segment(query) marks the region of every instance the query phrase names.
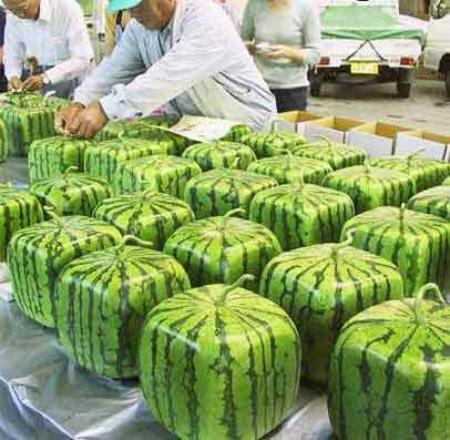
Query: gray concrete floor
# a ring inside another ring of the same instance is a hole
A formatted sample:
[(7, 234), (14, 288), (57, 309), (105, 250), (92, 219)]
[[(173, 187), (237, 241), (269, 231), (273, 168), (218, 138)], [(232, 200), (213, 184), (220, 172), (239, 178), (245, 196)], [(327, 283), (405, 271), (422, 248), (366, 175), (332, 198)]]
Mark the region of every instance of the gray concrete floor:
[[(368, 84), (360, 85), (337, 83), (325, 83), (321, 98), (310, 98), (310, 111), (331, 115), (360, 119), (368, 122), (377, 121), (387, 122), (411, 128), (421, 128), (444, 134), (450, 134), (450, 102), (445, 100), (444, 86), (443, 82), (427, 80), (416, 80), (411, 99), (404, 100), (397, 98), (395, 84)], [(0, 182), (11, 181), (28, 182), (28, 175), (26, 159), (11, 158), (5, 163), (0, 165)]]
[(445, 134), (450, 134), (450, 101), (446, 101), (444, 83), (440, 81), (426, 80), (416, 80), (413, 87), (412, 96), (408, 99), (400, 99), (396, 97), (396, 87), (394, 83), (357, 85), (340, 83), (325, 83), (321, 98), (310, 98), (309, 111), (330, 115), (360, 119), (368, 122), (380, 121), (415, 129), (422, 129)]

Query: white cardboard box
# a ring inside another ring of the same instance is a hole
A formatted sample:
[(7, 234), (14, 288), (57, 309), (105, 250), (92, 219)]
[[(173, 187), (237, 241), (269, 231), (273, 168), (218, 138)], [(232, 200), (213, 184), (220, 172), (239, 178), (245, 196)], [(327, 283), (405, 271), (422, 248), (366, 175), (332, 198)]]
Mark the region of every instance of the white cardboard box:
[(423, 155), (431, 159), (440, 160), (450, 160), (450, 135), (444, 135), (431, 132), (424, 130), (416, 130), (412, 131), (399, 133), (397, 138), (395, 154), (402, 155), (413, 153), (423, 148)]
[(336, 143), (345, 143), (348, 131), (367, 123), (363, 121), (348, 118), (334, 117), (328, 117), (312, 121), (307, 126), (307, 138), (312, 141), (316, 140), (319, 137), (323, 136)]
[(324, 118), (324, 116), (318, 114), (305, 111), (292, 111), (278, 114), (278, 118), (275, 124), (275, 129), (280, 130), (298, 133), (298, 134), (305, 135), (306, 129), (310, 122), (316, 120)]
[(375, 122), (359, 126), (348, 132), (346, 138), (346, 143), (362, 149), (366, 151), (370, 158), (377, 158), (394, 154), (397, 135), (401, 132), (411, 131), (412, 129), (379, 122)]

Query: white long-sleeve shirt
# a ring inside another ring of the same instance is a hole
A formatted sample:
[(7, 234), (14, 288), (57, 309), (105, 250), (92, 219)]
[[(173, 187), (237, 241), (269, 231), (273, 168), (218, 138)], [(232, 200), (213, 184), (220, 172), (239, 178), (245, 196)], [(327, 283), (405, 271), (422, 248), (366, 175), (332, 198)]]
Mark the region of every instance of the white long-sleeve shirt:
[(94, 55), (80, 5), (74, 0), (41, 0), (39, 16), (37, 20), (31, 20), (21, 19), (8, 12), (5, 33), (5, 73), (8, 79), (14, 76), (20, 77), (27, 57), (36, 57), (40, 66), (55, 66), (45, 72), (53, 85), (60, 82), (77, 78), (83, 79), (92, 66)]
[(275, 101), (233, 25), (221, 8), (210, 0), (177, 0), (176, 10), (172, 20), (163, 31), (148, 30), (135, 20), (130, 21), (120, 42), (110, 57), (105, 59), (75, 92), (75, 100), (85, 105), (99, 99), (104, 110), (110, 119), (114, 120), (148, 115), (165, 104), (167, 113), (179, 115), (186, 114), (214, 117), (247, 123), (257, 129), (267, 128), (276, 114)]

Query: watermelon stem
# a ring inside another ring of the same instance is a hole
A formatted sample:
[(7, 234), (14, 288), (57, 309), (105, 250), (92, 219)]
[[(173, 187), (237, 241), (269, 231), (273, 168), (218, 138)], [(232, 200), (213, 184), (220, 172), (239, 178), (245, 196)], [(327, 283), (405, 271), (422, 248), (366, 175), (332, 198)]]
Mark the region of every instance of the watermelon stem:
[(157, 192), (152, 189), (148, 189), (144, 191), (143, 191), (142, 195), (142, 199), (141, 203), (147, 202), (151, 195), (152, 196), (157, 193)]
[(67, 167), (65, 171), (64, 172), (64, 177), (67, 177), (70, 173), (74, 172), (78, 172), (79, 170), (77, 166), (72, 165), (72, 166)]
[(127, 235), (123, 236), (122, 240), (116, 247), (116, 249), (119, 253), (122, 252), (125, 246), (132, 241), (143, 247), (153, 247), (153, 242), (141, 239), (135, 236), (131, 235)]
[(346, 235), (346, 239), (340, 243), (338, 243), (332, 246), (331, 256), (332, 258), (336, 258), (341, 250), (344, 248), (352, 245), (354, 236), (354, 230), (349, 230)]
[(365, 170), (366, 175), (370, 174), (372, 170), (372, 168), (369, 162), (367, 160), (364, 164)]
[(56, 213), (54, 209), (53, 209), (48, 206), (44, 206), (44, 210), (49, 217), (59, 226), (62, 226), (64, 223), (62, 217)]
[(326, 147), (328, 148), (333, 147), (333, 145), (330, 139), (327, 137), (323, 135), (320, 135), (315, 139), (323, 141), (326, 143)]
[(414, 308), (415, 316), (418, 323), (422, 324), (426, 322), (426, 319), (423, 317), (422, 308), (423, 301), (428, 293), (433, 292), (436, 299), (440, 302), (445, 305), (446, 302), (440, 290), (439, 286), (434, 283), (428, 283), (423, 286), (418, 290), (415, 301)]
[(239, 164), (240, 158), (238, 157), (236, 157), (231, 165), (231, 169), (239, 169)]
[(223, 305), (229, 293), (238, 288), (242, 287), (246, 281), (252, 282), (255, 281), (256, 276), (249, 274), (243, 274), (237, 281), (230, 285), (225, 288), (222, 293), (217, 299), (216, 302), (215, 300), (216, 305)]
[(425, 148), (421, 148), (416, 151), (406, 156), (405, 159), (409, 162), (410, 162), (415, 158), (423, 153), (426, 149)]
[(229, 218), (237, 214), (241, 214), (245, 216), (247, 213), (245, 209), (241, 208), (237, 208), (227, 212), (222, 218), (221, 227), (221, 229), (225, 229)]

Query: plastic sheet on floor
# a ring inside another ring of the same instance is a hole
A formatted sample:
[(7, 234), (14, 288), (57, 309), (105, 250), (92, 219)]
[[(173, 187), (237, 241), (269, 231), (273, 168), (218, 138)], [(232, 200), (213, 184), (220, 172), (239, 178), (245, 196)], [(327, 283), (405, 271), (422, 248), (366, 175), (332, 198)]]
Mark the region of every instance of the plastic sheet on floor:
[[(23, 315), (11, 299), (10, 285), (4, 283), (0, 288), (0, 438), (19, 440), (56, 440), (66, 439), (89, 440), (97, 439), (108, 440), (171, 440), (175, 438), (153, 419), (141, 395), (137, 381), (121, 382), (101, 379), (77, 367), (67, 359), (58, 342), (54, 332), (37, 325)], [(275, 432), (269, 435), (269, 439), (284, 440), (316, 440), (329, 439), (331, 432), (327, 414), (325, 395), (303, 388), (299, 394), (299, 399), (291, 417)]]

